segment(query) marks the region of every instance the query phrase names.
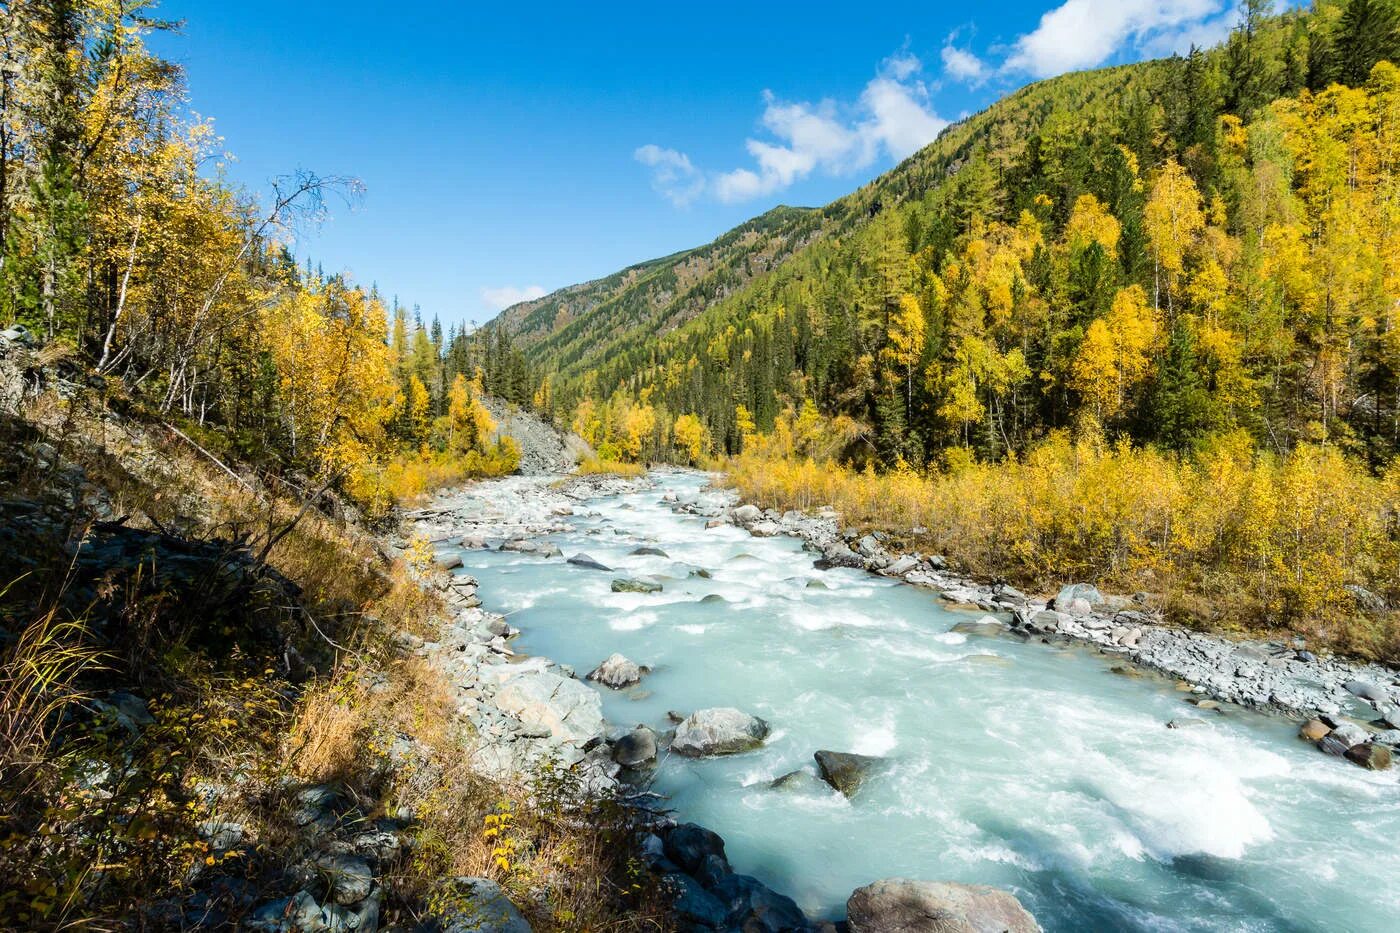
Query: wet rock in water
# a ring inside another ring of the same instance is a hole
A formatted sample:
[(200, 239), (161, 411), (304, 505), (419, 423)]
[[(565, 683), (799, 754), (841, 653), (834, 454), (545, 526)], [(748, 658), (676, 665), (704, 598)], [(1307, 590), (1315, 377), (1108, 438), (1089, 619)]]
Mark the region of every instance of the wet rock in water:
[(671, 746), (673, 751), (689, 757), (697, 757), (736, 754), (758, 748), (770, 732), (770, 726), (765, 721), (733, 708), (712, 708), (694, 712), (679, 723)]
[(1053, 608), (1062, 612), (1067, 612), (1077, 615), (1085, 615), (1104, 602), (1104, 598), (1095, 585), (1080, 583), (1063, 586), (1053, 601)]
[(1177, 729), (1197, 727), (1206, 725), (1205, 721), (1198, 718), (1190, 717), (1179, 717), (1168, 721), (1166, 725), (1168, 729)]
[(325, 854), (315, 860), (316, 869), (325, 880), (330, 898), (337, 904), (346, 905), (358, 902), (369, 896), (374, 881), (372, 869), (366, 859), (346, 854)]
[(668, 558), (669, 556), (666, 551), (658, 547), (650, 546), (639, 546), (630, 552), (630, 556), (654, 556)]
[(1400, 728), (1400, 706), (1385, 704), (1378, 705), (1378, 716), (1375, 722), (1381, 726), (1392, 729)]
[(811, 579), (805, 584), (805, 588), (810, 589), (820, 589), (825, 590), (829, 589), (828, 585), (823, 581), (818, 579)]
[(1299, 736), (1308, 741), (1316, 742), (1320, 740), (1330, 733), (1331, 729), (1325, 724), (1317, 719), (1310, 719), (1300, 727)]
[(470, 550), (479, 550), (486, 549), (490, 546), (488, 542), (484, 537), (478, 536), (465, 536), (459, 540), (459, 547)]
[(772, 890), (751, 876), (730, 874), (715, 882), (709, 892), (724, 904), (726, 911), (726, 923), (730, 928), (757, 933), (805, 933), (809, 925), (805, 916), (793, 900)]
[(557, 556), (560, 552), (556, 546), (549, 542), (526, 538), (516, 538), (502, 543), (499, 548), (500, 551), (539, 555), (540, 556)]
[(609, 572), (613, 569), (585, 553), (578, 553), (568, 558), (567, 563), (581, 568)]
[(652, 729), (640, 724), (635, 729), (619, 738), (613, 743), (612, 758), (614, 762), (628, 768), (641, 768), (656, 761), (658, 750), (658, 737)]
[(976, 621), (965, 621), (956, 623), (950, 630), (951, 632), (986, 637), (994, 637), (1005, 633), (1007, 627), (999, 621), (988, 616)]
[(704, 596), (700, 601), (702, 603), (721, 603), (728, 602), (723, 595), (711, 593)]
[(533, 933), (531, 926), (521, 913), (507, 897), (496, 882), (483, 878), (456, 878), (450, 884), (450, 894), (433, 899), (446, 905), (428, 921), (428, 927), (444, 933)]
[(643, 672), (641, 667), (619, 653), (614, 653), (587, 675), (587, 679), (615, 689), (619, 689), (639, 683)]
[(763, 519), (763, 513), (757, 506), (750, 504), (745, 504), (734, 509), (731, 514), (732, 519), (736, 524), (745, 525), (750, 525)]
[(713, 578), (712, 572), (704, 568), (694, 568), (689, 571), (688, 576), (692, 578), (709, 579)]
[(883, 765), (884, 759), (871, 756), (825, 750), (819, 750), (814, 755), (821, 778), (849, 799), (854, 797), (873, 772)]
[(988, 886), (900, 879), (886, 879), (856, 890), (847, 901), (847, 923), (850, 933), (1040, 933), (1040, 928), (1033, 917), (1011, 893)]
[(768, 785), (770, 789), (789, 793), (809, 790), (817, 786), (817, 779), (809, 772), (799, 769), (780, 776), (772, 780)]
[(651, 594), (660, 592), (664, 589), (661, 584), (632, 578), (617, 578), (611, 582), (611, 591), (615, 593), (632, 593)]
[(1346, 758), (1356, 764), (1371, 770), (1388, 770), (1392, 763), (1392, 753), (1387, 746), (1371, 742), (1367, 742), (1348, 749), (1345, 753)]
[(823, 556), (814, 562), (816, 569), (825, 570), (840, 568), (865, 569), (865, 559), (845, 545), (839, 542), (835, 542), (824, 549)]
[(1389, 729), (1379, 732), (1372, 736), (1372, 741), (1394, 747), (1400, 746), (1400, 729)]
[(1369, 682), (1358, 680), (1349, 680), (1343, 685), (1345, 690), (1357, 697), (1375, 703), (1389, 703), (1389, 698), (1386, 692), (1381, 687)]
[(710, 519), (705, 522), (705, 529), (708, 530), (722, 527), (730, 523), (724, 520), (716, 518), (717, 519)]
[(687, 873), (708, 887), (732, 872), (725, 853), (724, 840), (717, 834), (697, 824), (688, 823), (675, 826), (664, 838), (664, 852), (665, 856)]

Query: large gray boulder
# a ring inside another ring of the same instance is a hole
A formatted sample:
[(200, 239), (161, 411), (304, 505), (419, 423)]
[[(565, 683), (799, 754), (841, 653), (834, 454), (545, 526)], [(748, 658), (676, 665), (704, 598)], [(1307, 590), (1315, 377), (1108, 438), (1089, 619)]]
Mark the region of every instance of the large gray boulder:
[(587, 675), (588, 679), (615, 689), (619, 689), (639, 683), (642, 675), (643, 669), (620, 653), (614, 653)]
[(768, 722), (733, 708), (712, 708), (698, 711), (685, 718), (677, 727), (671, 748), (678, 754), (694, 757), (734, 754), (757, 748), (770, 733)]
[(731, 516), (735, 523), (741, 525), (749, 525), (760, 521), (763, 517), (763, 513), (757, 506), (750, 504), (745, 504), (734, 509)]
[(452, 882), (450, 895), (437, 899), (445, 904), (434, 919), (438, 929), (445, 933), (533, 933), (532, 927), (517, 908), (505, 895), (497, 883), (486, 878), (457, 878)]
[(886, 879), (856, 890), (847, 901), (847, 923), (851, 933), (1039, 933), (1040, 928), (1033, 917), (1012, 894), (993, 887), (946, 882), (931, 882), (902, 879)]
[(373, 871), (366, 860), (354, 855), (329, 853), (318, 857), (315, 862), (318, 873), (324, 878), (330, 898), (337, 904), (346, 905), (358, 902), (369, 896), (374, 882)]
[(1092, 584), (1079, 583), (1064, 586), (1059, 592), (1053, 601), (1053, 608), (1059, 611), (1071, 613), (1077, 615), (1084, 615), (1104, 602), (1104, 598), (1098, 589)]
[(495, 700), (499, 708), (514, 715), (525, 725), (545, 729), (556, 742), (581, 745), (603, 732), (605, 727), (600, 695), (581, 682), (549, 671), (532, 671), (519, 674), (506, 681), (497, 692)]

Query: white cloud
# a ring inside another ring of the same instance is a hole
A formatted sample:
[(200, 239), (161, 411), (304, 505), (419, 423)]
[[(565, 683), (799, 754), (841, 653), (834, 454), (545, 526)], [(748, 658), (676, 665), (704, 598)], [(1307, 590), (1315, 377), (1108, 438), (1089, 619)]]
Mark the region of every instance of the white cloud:
[(768, 139), (748, 138), (745, 147), (754, 163), (728, 171), (707, 174), (699, 171), (683, 153), (653, 145), (643, 146), (634, 153), (637, 159), (653, 169), (653, 186), (680, 206), (705, 193), (723, 202), (741, 202), (780, 191), (818, 171), (834, 175), (847, 174), (867, 167), (883, 155), (900, 160), (933, 140), (949, 124), (932, 110), (928, 89), (920, 77), (922, 66), (918, 58), (903, 52), (886, 60), (855, 102), (846, 105), (827, 98), (817, 103), (780, 101), (770, 90), (764, 93), (764, 110), (760, 123)]
[(498, 287), (486, 287), (481, 289), (480, 294), (482, 300), (492, 311), (499, 311), (516, 304), (540, 298), (547, 294), (546, 288), (538, 285), (518, 286), (506, 285)]
[(945, 73), (957, 80), (976, 84), (987, 75), (987, 67), (979, 57), (970, 51), (958, 48), (952, 44), (952, 36), (942, 49), (941, 54)]
[(685, 154), (675, 150), (648, 144), (635, 150), (633, 158), (652, 169), (653, 188), (681, 208), (690, 203), (703, 192), (705, 184), (704, 179)]
[(1222, 19), (1228, 26), (1230, 4), (1225, 0), (1067, 0), (1043, 15), (1036, 29), (1018, 39), (1003, 66), (1004, 71), (1023, 73), (1039, 78), (1101, 65), (1128, 44), (1150, 53), (1165, 41), (1169, 50), (1208, 20)]

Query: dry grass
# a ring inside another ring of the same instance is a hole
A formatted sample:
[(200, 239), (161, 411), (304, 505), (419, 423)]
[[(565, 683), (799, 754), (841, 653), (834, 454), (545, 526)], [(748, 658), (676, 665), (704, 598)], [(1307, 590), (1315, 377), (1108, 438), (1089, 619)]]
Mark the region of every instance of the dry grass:
[(601, 459), (597, 457), (586, 457), (579, 462), (576, 472), (581, 475), (613, 475), (628, 478), (639, 477), (645, 473), (645, 467), (641, 464)]

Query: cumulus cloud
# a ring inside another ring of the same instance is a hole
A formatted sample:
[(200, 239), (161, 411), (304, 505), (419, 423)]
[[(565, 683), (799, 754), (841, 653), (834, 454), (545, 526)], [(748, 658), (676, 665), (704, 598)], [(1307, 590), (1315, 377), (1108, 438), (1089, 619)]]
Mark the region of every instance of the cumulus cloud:
[[(1018, 38), (1003, 66), (1004, 71), (1028, 74), (1040, 78), (1101, 65), (1129, 44), (1150, 54), (1177, 50), (1177, 45), (1199, 35), (1214, 34), (1223, 22), (1226, 31), (1233, 18), (1228, 0), (1067, 0), (1043, 15), (1036, 29)], [(1201, 30), (1208, 22), (1209, 30)]]
[(649, 144), (635, 150), (634, 157), (637, 161), (651, 168), (653, 188), (679, 207), (690, 203), (703, 192), (705, 185), (704, 179), (685, 154), (676, 150)]
[(753, 164), (722, 172), (706, 173), (699, 171), (684, 153), (654, 145), (643, 146), (635, 152), (636, 159), (651, 168), (654, 187), (675, 203), (682, 205), (705, 193), (723, 202), (741, 202), (780, 191), (818, 171), (835, 175), (847, 174), (865, 168), (883, 155), (900, 160), (933, 140), (948, 124), (933, 111), (919, 59), (906, 53), (886, 59), (856, 101), (844, 104), (828, 98), (816, 103), (783, 101), (770, 91), (764, 92), (764, 110), (760, 121), (764, 138), (749, 138), (745, 145)]
[(491, 309), (495, 311), (502, 310), (515, 304), (540, 298), (547, 294), (546, 289), (539, 285), (518, 286), (510, 285), (505, 285), (498, 287), (486, 287), (481, 289), (480, 294), (482, 301)]
[(953, 42), (951, 35), (942, 49), (941, 55), (945, 73), (956, 80), (971, 83), (977, 83), (987, 76), (988, 68), (979, 57), (970, 51), (956, 47)]

